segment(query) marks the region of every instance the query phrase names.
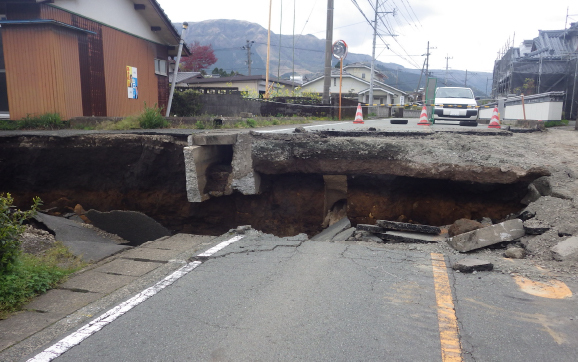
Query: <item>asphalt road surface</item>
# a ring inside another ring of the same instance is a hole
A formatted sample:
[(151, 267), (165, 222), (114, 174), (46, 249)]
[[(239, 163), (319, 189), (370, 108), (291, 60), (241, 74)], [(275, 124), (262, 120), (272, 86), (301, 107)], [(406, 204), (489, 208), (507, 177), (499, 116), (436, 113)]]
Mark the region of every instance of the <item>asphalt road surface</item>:
[[(470, 274), (455, 273), (447, 267), (450, 261), (440, 255), (414, 251), (389, 250), (377, 244), (304, 241), (304, 237), (280, 238), (250, 232), (241, 238), (229, 236), (226, 243), (209, 250), (191, 262), (191, 270), (157, 293), (106, 324), (98, 331), (84, 335), (59, 336), (42, 350), (51, 348), (61, 354), (55, 361), (413, 361), (575, 361), (578, 354), (578, 309), (575, 297), (554, 300), (524, 293), (510, 275), (493, 272)], [(62, 337), (70, 341), (70, 349), (63, 347)], [(35, 361), (49, 361), (44, 353)]]
[[(458, 129), (465, 130), (475, 129), (481, 131), (488, 128), (488, 124), (480, 124), (476, 127), (459, 126), (459, 123), (451, 122), (436, 121), (436, 123), (429, 126), (418, 125), (419, 118), (393, 118), (391, 119), (379, 119), (365, 120), (363, 124), (357, 124), (352, 121), (342, 121), (330, 122), (319, 125), (303, 126), (308, 131), (322, 131), (331, 130), (340, 131), (367, 130), (372, 127), (382, 131), (419, 131), (438, 130), (449, 131)], [(284, 127), (282, 128), (262, 130), (257, 132), (270, 133), (290, 133), (294, 131), (295, 127)], [(408, 124), (391, 124), (392, 119), (403, 119), (408, 120)]]

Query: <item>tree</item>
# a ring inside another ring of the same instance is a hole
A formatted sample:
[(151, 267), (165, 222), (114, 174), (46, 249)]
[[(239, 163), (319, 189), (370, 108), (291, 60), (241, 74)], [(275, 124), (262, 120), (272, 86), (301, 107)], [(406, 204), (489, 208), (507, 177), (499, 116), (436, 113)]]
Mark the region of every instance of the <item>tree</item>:
[(198, 72), (202, 70), (207, 68), (217, 62), (217, 58), (215, 57), (213, 49), (211, 44), (207, 45), (202, 45), (197, 41), (196, 41), (188, 45), (188, 46), (191, 51), (191, 55), (188, 57), (182, 58), (180, 65), (180, 69), (183, 71), (193, 71)]

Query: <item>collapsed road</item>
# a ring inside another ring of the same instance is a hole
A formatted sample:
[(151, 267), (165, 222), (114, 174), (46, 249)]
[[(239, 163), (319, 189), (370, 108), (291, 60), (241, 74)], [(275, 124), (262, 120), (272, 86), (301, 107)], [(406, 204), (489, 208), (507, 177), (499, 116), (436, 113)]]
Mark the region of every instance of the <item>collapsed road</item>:
[[(106, 134), (63, 136), (16, 135), (2, 138), (0, 149), (2, 189), (15, 195), (18, 201), (40, 195), (50, 213), (63, 215), (72, 211), (76, 205), (101, 211), (130, 210), (143, 212), (174, 232), (219, 235), (244, 223), (280, 237), (306, 233), (310, 238), (345, 214), (353, 226), (373, 225), (386, 220), (445, 227), (462, 218), (493, 224), (521, 217), (537, 222), (527, 228), (539, 231), (508, 242), (527, 251), (526, 259), (503, 259), (504, 245), (476, 250), (473, 254), (492, 260), (496, 272), (473, 278), (460, 274), (450, 275), (461, 333), (460, 343), (466, 360), (527, 360), (532, 356), (559, 356), (562, 360), (575, 352), (573, 298), (548, 302), (516, 292), (513, 278), (518, 275), (546, 281), (556, 277), (574, 288), (576, 277), (575, 259), (555, 260), (551, 248), (575, 235), (577, 142), (575, 133), (561, 130), (521, 134), (508, 132), (427, 132), (334, 131), (281, 134), (214, 131), (186, 137), (168, 134)], [(419, 308), (436, 302), (431, 282), (437, 274), (420, 274), (444, 254), (449, 265), (459, 262), (460, 253), (444, 241), (432, 243), (387, 243), (362, 236), (345, 241), (346, 248), (300, 239), (296, 246), (279, 245), (274, 236), (258, 237), (258, 243), (279, 254), (270, 263), (288, 262), (284, 270), (304, 270), (299, 276), (310, 279), (298, 290), (299, 281), (278, 271), (279, 286), (265, 273), (249, 284), (248, 290), (257, 290), (266, 284), (274, 289), (293, 290), (300, 296), (312, 295), (322, 283), (336, 284), (330, 280), (318, 281), (328, 270), (321, 261), (337, 263), (355, 249), (354, 261), (361, 274), (382, 271), (371, 284), (371, 290), (389, 290), (385, 312), (377, 307), (379, 298), (372, 303), (367, 315), (392, 312), (390, 303), (417, 305), (411, 320), (401, 320), (393, 324), (410, 326), (403, 334), (412, 336), (411, 326), (420, 318), (424, 347), (403, 355), (403, 344), (377, 342), (364, 356), (371, 360), (392, 351), (403, 360), (440, 360), (433, 337), (435, 313), (420, 314)], [(200, 355), (219, 360), (235, 355), (274, 357), (275, 348), (251, 355), (245, 347), (208, 346)], [(219, 313), (218, 309), (193, 317), (208, 327), (202, 340), (209, 340), (214, 327), (241, 341), (236, 322), (213, 323), (209, 313)], [(251, 248), (252, 238), (240, 243), (238, 255), (265, 260), (271, 257)], [(520, 325), (542, 331), (520, 345), (514, 336)], [(213, 297), (182, 301), (188, 305), (203, 305), (227, 295), (217, 291)], [(344, 300), (343, 313), (360, 302), (352, 291)], [(243, 290), (224, 298), (243, 309)], [(511, 317), (502, 332), (494, 336), (491, 326), (504, 320)], [(351, 314), (344, 324), (358, 326), (363, 317)], [(287, 358), (312, 357), (314, 347), (296, 355), (281, 355)], [(290, 342), (296, 347), (303, 343), (298, 327)], [(325, 305), (338, 298), (330, 293), (316, 300)], [(364, 285), (370, 281), (353, 278), (342, 285)], [(247, 322), (258, 319), (257, 307), (252, 319), (242, 315), (232, 318)], [(397, 273), (394, 267), (407, 260), (407, 272)], [(236, 251), (214, 259), (223, 262), (237, 255)], [(510, 353), (510, 343), (524, 349), (523, 353)], [(295, 252), (312, 260), (296, 259), (293, 266), (290, 261)], [(392, 334), (376, 328), (370, 331), (372, 336)], [(241, 322), (240, 329), (254, 330), (258, 326)], [(392, 275), (408, 280), (406, 284), (394, 284)], [(321, 263), (309, 274), (304, 266), (317, 262)], [(310, 332), (328, 333), (328, 329), (311, 327)], [(207, 279), (208, 286), (221, 283), (222, 279)], [(103, 344), (118, 337), (102, 335)], [(273, 336), (280, 327), (276, 324), (269, 329)], [(192, 284), (193, 290), (204, 291), (204, 286)], [(267, 310), (271, 318), (280, 310)], [(215, 276), (232, 272), (224, 270), (215, 272)], [(260, 269), (248, 270), (241, 279)], [(236, 261), (240, 265), (249, 265), (245, 259)], [(324, 325), (322, 319), (311, 324)], [(131, 323), (117, 328), (132, 328)], [(227, 311), (234, 306), (222, 304)], [(272, 344), (282, 342), (271, 337)], [(276, 304), (274, 299), (262, 303)]]

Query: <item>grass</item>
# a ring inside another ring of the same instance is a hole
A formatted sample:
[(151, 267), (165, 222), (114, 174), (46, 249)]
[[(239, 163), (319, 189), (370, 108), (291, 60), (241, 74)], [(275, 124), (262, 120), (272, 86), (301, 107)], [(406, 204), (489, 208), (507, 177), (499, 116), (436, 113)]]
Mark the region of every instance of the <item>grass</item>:
[(549, 127), (563, 126), (567, 126), (569, 124), (569, 120), (562, 120), (558, 121), (546, 121), (544, 122), (544, 126), (548, 128)]
[(81, 130), (123, 130), (146, 129), (170, 128), (189, 129), (213, 129), (256, 128), (277, 125), (286, 125), (310, 123), (312, 121), (325, 121), (338, 120), (334, 117), (263, 117), (251, 118), (232, 123), (215, 126), (213, 120), (216, 116), (207, 115), (201, 116), (195, 124), (170, 122), (160, 114), (161, 110), (156, 107), (145, 107), (145, 110), (140, 114), (127, 117), (119, 121), (107, 120), (94, 125), (76, 124), (70, 127), (67, 123), (60, 121), (60, 116), (56, 114), (48, 114), (38, 117), (27, 117), (20, 121), (12, 121), (0, 120), (0, 130), (39, 129), (52, 129), (71, 128)]
[(0, 130), (26, 130), (35, 129), (52, 130), (65, 128), (68, 126), (62, 120), (60, 114), (56, 113), (47, 113), (39, 115), (28, 115), (22, 119), (17, 121), (10, 121), (2, 120), (0, 123)]
[(33, 297), (54, 287), (59, 283), (66, 279), (67, 276), (85, 266), (81, 259), (73, 255), (61, 242), (57, 242), (52, 248), (47, 250), (40, 256), (23, 253), (19, 256), (10, 272), (3, 275), (0, 279), (0, 319), (5, 318), (9, 314), (18, 310)]

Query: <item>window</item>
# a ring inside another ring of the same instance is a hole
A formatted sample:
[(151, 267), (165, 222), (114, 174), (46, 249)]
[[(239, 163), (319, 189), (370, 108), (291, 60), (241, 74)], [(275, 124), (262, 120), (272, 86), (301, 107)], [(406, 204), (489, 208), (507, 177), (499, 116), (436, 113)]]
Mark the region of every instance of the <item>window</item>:
[(167, 61), (165, 60), (158, 59), (154, 59), (155, 65), (155, 74), (167, 76)]
[(362, 73), (362, 78), (365, 79), (365, 73)]
[(337, 78), (333, 78), (334, 82), (333, 81), (334, 84), (332, 85), (337, 86)]

